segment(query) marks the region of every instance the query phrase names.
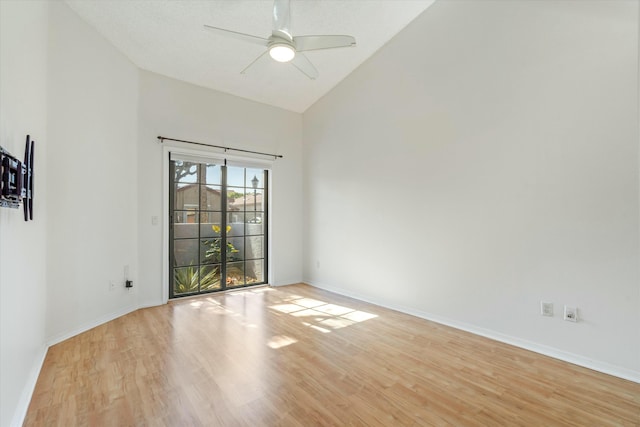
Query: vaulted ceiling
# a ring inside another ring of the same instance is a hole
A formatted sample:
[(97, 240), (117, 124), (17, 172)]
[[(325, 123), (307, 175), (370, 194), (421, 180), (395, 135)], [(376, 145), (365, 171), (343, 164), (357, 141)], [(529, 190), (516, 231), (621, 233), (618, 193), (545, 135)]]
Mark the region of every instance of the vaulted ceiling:
[(312, 81), (290, 64), (275, 62), (266, 54), (244, 74), (239, 73), (265, 51), (264, 47), (215, 34), (204, 29), (204, 24), (267, 38), (271, 35), (273, 7), (272, 0), (212, 0), (208, 1), (186, 0), (105, 0), (99, 1), (65, 0), (70, 7), (140, 68), (187, 82), (297, 112), (303, 112), (330, 90), (432, 4), (434, 0), (292, 0), (291, 5), (291, 30), (294, 35), (346, 34), (356, 37), (356, 47), (305, 52), (319, 72), (319, 77)]

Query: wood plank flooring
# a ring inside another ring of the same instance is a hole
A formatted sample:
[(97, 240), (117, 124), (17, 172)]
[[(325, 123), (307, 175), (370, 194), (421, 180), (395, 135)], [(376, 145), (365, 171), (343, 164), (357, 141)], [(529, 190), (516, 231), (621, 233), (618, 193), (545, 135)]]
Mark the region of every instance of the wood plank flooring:
[(163, 306), (139, 310), (49, 348), (24, 425), (28, 426), (405, 426), (640, 426), (640, 385), (596, 372), (424, 320), (303, 285), (274, 288), (260, 288), (175, 301)]

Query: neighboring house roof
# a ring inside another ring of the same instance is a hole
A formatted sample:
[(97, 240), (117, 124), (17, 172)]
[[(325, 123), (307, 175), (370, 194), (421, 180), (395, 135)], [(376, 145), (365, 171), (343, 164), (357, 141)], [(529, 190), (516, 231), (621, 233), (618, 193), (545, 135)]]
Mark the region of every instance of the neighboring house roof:
[[(234, 207), (240, 208), (245, 205), (252, 205), (254, 204), (254, 193), (247, 193), (244, 197), (236, 198), (230, 205)], [(261, 205), (263, 201), (263, 194), (257, 193), (255, 196), (255, 204)]]

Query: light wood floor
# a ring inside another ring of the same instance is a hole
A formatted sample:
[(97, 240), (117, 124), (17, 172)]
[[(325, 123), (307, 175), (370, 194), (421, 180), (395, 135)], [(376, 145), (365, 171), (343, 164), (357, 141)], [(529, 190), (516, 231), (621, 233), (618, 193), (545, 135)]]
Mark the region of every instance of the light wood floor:
[(25, 422), (27, 426), (322, 426), (363, 425), (546, 426), (565, 425), (588, 426), (640, 426), (640, 385), (579, 367), (424, 320), (301, 285), (278, 288), (262, 288), (176, 301), (163, 306), (139, 310), (49, 348)]

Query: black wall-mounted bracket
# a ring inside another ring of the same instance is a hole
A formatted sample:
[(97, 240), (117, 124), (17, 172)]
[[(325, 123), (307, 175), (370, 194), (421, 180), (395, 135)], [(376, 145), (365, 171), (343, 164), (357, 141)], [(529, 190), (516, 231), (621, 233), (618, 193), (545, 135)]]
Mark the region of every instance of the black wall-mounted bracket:
[(33, 166), (34, 160), (34, 142), (28, 134), (26, 137), (24, 161), (20, 161), (6, 150), (0, 146), (0, 207), (19, 209), (20, 205), (23, 204), (24, 216), (25, 221), (33, 220), (34, 180)]

